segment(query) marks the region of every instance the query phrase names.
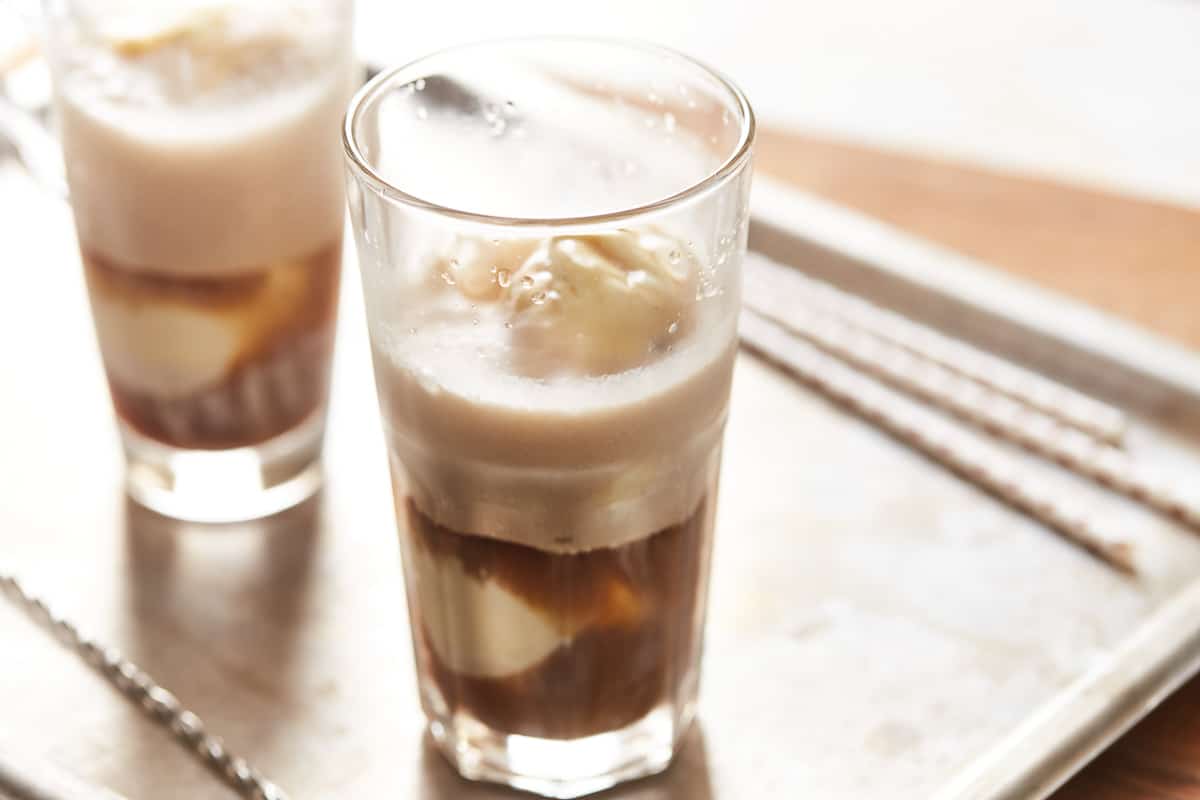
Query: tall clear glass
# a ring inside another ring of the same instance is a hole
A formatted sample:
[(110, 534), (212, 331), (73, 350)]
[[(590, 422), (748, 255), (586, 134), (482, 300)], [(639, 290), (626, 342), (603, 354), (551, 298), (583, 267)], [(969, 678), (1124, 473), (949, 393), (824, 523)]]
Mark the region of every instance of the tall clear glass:
[(97, 335), (127, 459), (127, 487), (136, 501), (171, 516), (213, 522), (259, 517), (298, 503), (317, 489), (340, 271), (344, 209), (339, 123), (353, 88), (350, 0), (262, 0), (241, 4), (223, 0), (47, 0), (47, 36), (73, 211)]
[(745, 96), (725, 79), (684, 56), (651, 46), (600, 40), (537, 38), (465, 46), (380, 74), (353, 99), (344, 127), (350, 205), (360, 260), (381, 411), (388, 444), (421, 696), (432, 737), (461, 774), (557, 797), (573, 797), (664, 769), (695, 712), (719, 461), (734, 358), (754, 125)]

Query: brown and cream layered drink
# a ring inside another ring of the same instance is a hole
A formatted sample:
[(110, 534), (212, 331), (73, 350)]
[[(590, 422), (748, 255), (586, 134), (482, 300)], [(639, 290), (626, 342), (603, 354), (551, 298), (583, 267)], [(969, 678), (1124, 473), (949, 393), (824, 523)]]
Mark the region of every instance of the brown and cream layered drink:
[(460, 773), (558, 797), (572, 797), (665, 768), (695, 709), (720, 454), (735, 353), (741, 258), (745, 245), (751, 126), (743, 97), (715, 76), (674, 53), (604, 41), (547, 39), (467, 46), (383, 75), (359, 93), (346, 120), (350, 189), (381, 410), (388, 445), (421, 696), (432, 736)]
[[(93, 2), (62, 23), (53, 46), (60, 123), (74, 214), (100, 348), (130, 461), (131, 488), (138, 500), (177, 489), (178, 452), (220, 452), (256, 447), (285, 451), (282, 466), (262, 452), (257, 488), (269, 489), (316, 460), (323, 424), (340, 272), (343, 199), (336, 131), (352, 81), (348, 43), (348, 4), (274, 0), (245, 4), (208, 2)], [(160, 478), (162, 486), (137, 486), (148, 475)]]
[[(463, 712), (496, 729), (524, 736), (569, 739), (618, 730), (693, 692), (719, 450), (734, 350), (733, 320), (696, 301), (698, 269), (682, 243), (653, 232), (625, 232), (503, 242), (464, 241), (430, 263), (422, 290), (430, 321), (413, 333), (376, 346), (376, 364), (404, 538), (410, 599), (429, 712), (441, 715)], [(473, 353), (484, 342), (502, 343), (502, 348)]]

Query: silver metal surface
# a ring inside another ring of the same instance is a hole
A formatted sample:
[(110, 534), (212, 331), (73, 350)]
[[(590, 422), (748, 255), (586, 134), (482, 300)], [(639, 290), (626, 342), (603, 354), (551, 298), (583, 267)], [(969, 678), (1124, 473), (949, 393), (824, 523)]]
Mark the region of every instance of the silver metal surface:
[[(990, 401), (995, 394), (1114, 446), (1119, 446), (1128, 423), (1122, 411), (1063, 385), (893, 313), (793, 269), (782, 268), (753, 252), (747, 262), (744, 300), (747, 305), (794, 329), (803, 324), (802, 334), (827, 350), (824, 341), (870, 364), (872, 373), (890, 372), (889, 366), (909, 367), (909, 375), (938, 395), (957, 395), (948, 401)], [(926, 376), (916, 372), (924, 367)]]
[(42, 758), (26, 752), (19, 752), (7, 747), (0, 747), (0, 800), (126, 800), (122, 796), (84, 781)]
[[(923, 522), (962, 507), (947, 494), (922, 496), (924, 512), (913, 519), (888, 520), (888, 538), (900, 537), (921, 551), (909, 558), (878, 535), (872, 542), (906, 564), (890, 567), (887, 587), (857, 583), (842, 591), (838, 604), (851, 609), (877, 608), (882, 597), (916, 637), (909, 647), (891, 647), (887, 679), (865, 665), (850, 668), (841, 676), (848, 693), (868, 692), (880, 720), (902, 716), (918, 728), (922, 754), (939, 753), (913, 769), (910, 784), (895, 796), (1000, 800), (1034, 800), (1045, 797), (1200, 668), (1200, 539), (1182, 521), (1149, 513), (1139, 504), (1180, 516), (1149, 495), (1195, 505), (1194, 475), (1200, 472), (1200, 358), (1190, 351), (1067, 298), (1055, 295), (857, 214), (763, 179), (756, 179), (751, 249), (793, 269), (1053, 379), (1129, 412), (1121, 469), (1135, 473), (1143, 487), (1089, 485), (1066, 468), (1090, 461), (1081, 472), (1098, 479), (1100, 458), (1116, 463), (1108, 449), (1096, 441), (1072, 458), (1034, 446), (1052, 458), (1035, 457), (1018, 424), (1008, 446), (986, 439), (1012, 459), (1021, 480), (1043, 486), (1055, 499), (1076, 491), (1075, 503), (1123, 544), (1138, 576), (1119, 589), (1064, 561), (1027, 562), (1023, 572), (1013, 572), (1021, 558), (1012, 544), (961, 539), (964, 520), (954, 522), (929, 546)], [(828, 395), (845, 367), (830, 356), (845, 333), (811, 327), (800, 366), (818, 378), (809, 382)], [(927, 684), (932, 655), (918, 641), (929, 629), (945, 633), (970, 655), (942, 686)], [(957, 696), (956, 714), (971, 718), (972, 742), (965, 741), (964, 729), (937, 713), (901, 712), (900, 693), (928, 697)], [(816, 534), (807, 545), (833, 549), (833, 561), (855, 574), (868, 551)], [(959, 436), (985, 437), (968, 429), (965, 410), (942, 403), (943, 415), (924, 407), (915, 412)], [(887, 418), (906, 397), (896, 392), (863, 415), (897, 435)], [(1010, 577), (1012, 594), (981, 599), (977, 590), (998, 570)], [(835, 755), (848, 770), (873, 767), (870, 751), (845, 749)], [(1031, 662), (1035, 653), (1054, 653), (1055, 679), (1045, 681)], [(785, 347), (784, 328), (759, 320), (750, 325)], [(864, 462), (864, 497), (877, 504), (880, 493), (870, 482), (871, 463)], [(998, 696), (1015, 682), (1027, 682), (1020, 703)], [(883, 379), (894, 378), (865, 358), (857, 359)], [(853, 714), (858, 703), (847, 698), (845, 714)], [(838, 724), (818, 712), (821, 726)], [(853, 797), (844, 787), (828, 796)], [(772, 316), (782, 320), (787, 309), (775, 308)], [(867, 392), (891, 391), (879, 383)]]
[(64, 199), (67, 195), (65, 169), (57, 141), (41, 121), (12, 103), (0, 92), (0, 157), (14, 156), (30, 174), (51, 192)]
[[(954, 368), (917, 354), (911, 348), (805, 304), (804, 296), (815, 282), (800, 285), (798, 293), (792, 270), (752, 252), (747, 259), (746, 305), (790, 332), (877, 379), (992, 434), (1057, 463), (1200, 531), (1200, 506), (1111, 442), (1127, 425), (1119, 411), (1073, 391), (1048, 386), (1042, 396), (1057, 396), (1057, 405), (1032, 405), (1013, 397), (1011, 391), (999, 392)], [(1088, 408), (1086, 415), (1069, 412), (1071, 408)], [(1003, 361), (991, 357), (992, 366), (1002, 368)], [(865, 303), (863, 309), (877, 308)]]
[(1088, 510), (1063, 487), (1032, 480), (1020, 473), (1018, 460), (989, 441), (939, 417), (934, 412), (893, 393), (804, 340), (789, 335), (787, 326), (778, 325), (750, 310), (741, 316), (740, 331), (743, 343), (762, 356), (786, 369), (804, 384), (811, 387), (1009, 505), (1039, 521), (1117, 569), (1133, 575), (1136, 571), (1129, 542), (1121, 538), (1120, 531), (1106, 531)]
[[(1104, 534), (1127, 544), (1137, 579), (1120, 575), (756, 361), (740, 356), (725, 454), (700, 715), (706, 756), (691, 761), (677, 791), (649, 788), (672, 800), (759, 797), (1033, 800), (1047, 794), (1196, 670), (1200, 649), (1200, 536), (1017, 448), (995, 445), (1026, 479), (1070, 493)], [(45, 503), (35, 491), (10, 493), (10, 546), (65, 608), (87, 609), (89, 623), (203, 705), (210, 717), (294, 791), (308, 797), (414, 796), (426, 800), (498, 797), (490, 789), (458, 783), (436, 759), (424, 759), (384, 474), (355, 281), (350, 269), (334, 409), (346, 409), (331, 430), (331, 529), (320, 537), (159, 537), (102, 521), (115, 514), (97, 489), (83, 503)], [(861, 216), (756, 179), (751, 249), (1130, 412), (1124, 443), (1131, 457), (1173, 479), (1200, 472), (1200, 362), (1194, 354), (1072, 301), (1044, 292)], [(135, 797), (210, 796), (211, 776), (184, 774), (164, 736), (123, 724), (128, 708), (65, 670), (51, 695), (41, 695), (43, 675), (68, 659), (55, 652), (15, 665), (6, 712), (28, 732), (47, 708), (96, 711), (85, 727), (32, 730), (30, 746), (42, 753), (70, 745), (81, 774)], [(86, 454), (109, 452), (103, 403), (65, 403), (57, 416), (43, 409), (53, 397), (100, 396), (103, 378), (72, 366), (51, 391), (26, 402), (14, 391), (7, 416), (32, 433), (10, 476), (13, 485), (95, 487), (96, 457), (67, 458), (43, 443), (68, 438)], [(44, 363), (79, 364), (68, 342), (90, 340), (83, 289), (33, 283), (44, 294), (13, 296), (5, 307), (10, 332), (37, 330), (45, 306), (74, 308), (41, 349), (13, 352), (14, 370), (54, 378)], [(61, 208), (42, 202), (37, 209), (53, 222), (37, 240), (38, 259), (68, 263), (69, 221)], [(270, 657), (254, 656), (246, 644), (264, 645)], [(113, 749), (91, 746), (86, 732)]]
[[(113, 647), (106, 647), (80, 632), (73, 623), (55, 614), (41, 598), (30, 593), (16, 576), (0, 572), (0, 593), (19, 606), (37, 623), (90, 666), (198, 759), (218, 778), (247, 800), (288, 800), (283, 790), (262, 776), (242, 758), (234, 755), (220, 738), (210, 733), (197, 715), (181, 705), (172, 693), (155, 682), (148, 674)], [(117, 797), (107, 791), (87, 789), (56, 775), (48, 776), (44, 771), (12, 774), (11, 792), (25, 791), (25, 798), (18, 794), (15, 800), (110, 800)], [(0, 762), (0, 791), (4, 790), (5, 776), (4, 764)]]

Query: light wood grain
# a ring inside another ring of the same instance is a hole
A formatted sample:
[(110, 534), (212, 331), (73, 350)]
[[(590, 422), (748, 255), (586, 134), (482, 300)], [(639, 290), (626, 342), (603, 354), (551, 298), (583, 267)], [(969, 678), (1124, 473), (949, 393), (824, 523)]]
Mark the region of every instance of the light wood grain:
[(823, 196), (1010, 271), (1050, 289), (1059, 290), (1194, 347), (1200, 347), (1200, 314), (1195, 313), (1195, 299), (1200, 297), (1200, 212), (1028, 177), (1018, 177), (969, 166), (805, 135), (765, 130), (759, 136), (758, 167)]

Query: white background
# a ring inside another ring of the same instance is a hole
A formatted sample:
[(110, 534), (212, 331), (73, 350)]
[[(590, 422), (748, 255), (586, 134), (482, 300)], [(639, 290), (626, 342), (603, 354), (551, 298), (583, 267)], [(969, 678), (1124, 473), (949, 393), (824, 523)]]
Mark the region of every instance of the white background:
[(561, 32), (630, 35), (671, 44), (706, 59), (744, 85), (764, 122), (1053, 177), (1200, 207), (1200, 0), (725, 0), (618, 0), (582, 3), (569, 0), (435, 0), (431, 3), (360, 0), (358, 41), (365, 56), (386, 63), (402, 62), (457, 41), (533, 32)]

